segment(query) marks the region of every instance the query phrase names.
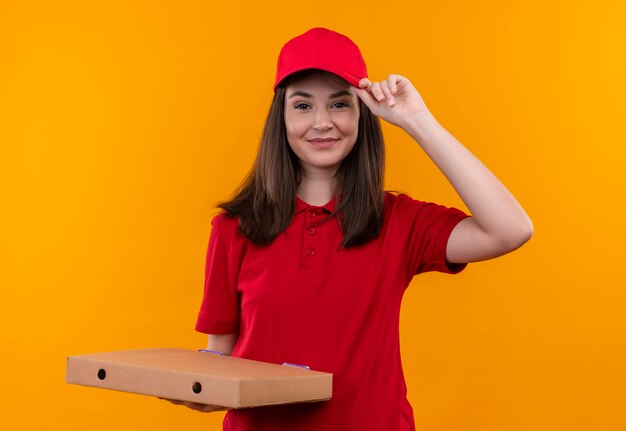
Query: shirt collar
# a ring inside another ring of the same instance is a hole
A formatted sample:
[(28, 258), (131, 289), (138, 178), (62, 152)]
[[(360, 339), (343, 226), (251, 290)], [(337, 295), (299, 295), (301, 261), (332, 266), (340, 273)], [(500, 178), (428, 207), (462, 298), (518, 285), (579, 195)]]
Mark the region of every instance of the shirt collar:
[(321, 208), (331, 214), (335, 209), (336, 199), (334, 196), (328, 203), (322, 206), (318, 206), (310, 205), (301, 199), (296, 195), (295, 214), (304, 211), (310, 208)]

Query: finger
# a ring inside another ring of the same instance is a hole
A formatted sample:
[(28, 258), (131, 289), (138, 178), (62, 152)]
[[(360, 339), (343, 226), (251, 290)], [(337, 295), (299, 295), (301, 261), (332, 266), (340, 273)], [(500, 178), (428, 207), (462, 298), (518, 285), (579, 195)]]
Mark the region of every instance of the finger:
[(170, 399), (162, 398), (158, 398), (167, 401), (168, 401), (173, 404), (178, 405), (182, 405), (186, 403), (183, 401)]
[(369, 89), (369, 88), (371, 85), (371, 81), (367, 78), (362, 78), (359, 82), (359, 88), (365, 88)]
[(349, 90), (357, 95), (370, 110), (374, 110), (377, 103), (377, 102), (371, 94), (365, 89), (358, 89), (353, 87)]
[(380, 101), (384, 100), (385, 96), (381, 89), (381, 86), (379, 82), (373, 82), (369, 90), (373, 95), (376, 100), (380, 102)]
[(200, 411), (204, 412), (208, 412), (219, 411), (227, 410), (229, 409), (221, 406), (220, 406), (204, 404), (191, 402), (187, 402), (187, 407)]
[(231, 409), (226, 407), (221, 406), (217, 406), (211, 405), (212, 406), (207, 406), (211, 409), (207, 411), (226, 411)]
[(388, 82), (387, 80), (381, 82), (381, 88), (384, 94), (387, 99), (387, 103), (390, 107), (395, 105), (395, 99), (391, 93)]
[(399, 75), (395, 74), (389, 74), (388, 79), (390, 92), (395, 95), (397, 92), (397, 82), (399, 82)]

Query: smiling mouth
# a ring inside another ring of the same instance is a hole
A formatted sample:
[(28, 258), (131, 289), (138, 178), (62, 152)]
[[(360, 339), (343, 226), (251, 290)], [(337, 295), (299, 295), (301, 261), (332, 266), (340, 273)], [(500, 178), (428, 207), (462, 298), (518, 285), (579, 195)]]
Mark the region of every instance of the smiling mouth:
[(319, 139), (315, 139), (317, 140), (310, 140), (308, 141), (311, 145), (315, 147), (324, 149), (334, 147), (334, 144), (339, 140), (337, 139), (323, 139), (325, 140)]

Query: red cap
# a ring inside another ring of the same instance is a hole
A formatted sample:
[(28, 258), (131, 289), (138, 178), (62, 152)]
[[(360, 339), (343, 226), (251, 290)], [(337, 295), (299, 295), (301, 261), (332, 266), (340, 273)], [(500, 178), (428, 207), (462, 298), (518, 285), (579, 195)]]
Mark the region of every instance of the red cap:
[(316, 27), (288, 41), (281, 50), (278, 60), (274, 90), (284, 78), (293, 73), (302, 70), (312, 68), (320, 69), (331, 72), (343, 78), (356, 87), (361, 79), (368, 76), (365, 62), (357, 45), (346, 36), (326, 28)]

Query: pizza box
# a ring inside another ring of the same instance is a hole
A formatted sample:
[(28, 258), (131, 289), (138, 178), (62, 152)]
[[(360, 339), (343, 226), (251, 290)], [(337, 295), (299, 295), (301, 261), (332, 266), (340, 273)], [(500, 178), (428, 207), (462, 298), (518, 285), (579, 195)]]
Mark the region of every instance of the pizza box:
[(242, 408), (329, 400), (332, 395), (332, 373), (309, 370), (307, 366), (285, 363), (281, 365), (225, 355), (220, 352), (203, 349), (199, 351), (175, 348), (155, 348), (117, 351), (69, 356), (67, 360), (66, 383), (136, 393), (170, 399), (235, 408)]

